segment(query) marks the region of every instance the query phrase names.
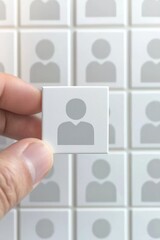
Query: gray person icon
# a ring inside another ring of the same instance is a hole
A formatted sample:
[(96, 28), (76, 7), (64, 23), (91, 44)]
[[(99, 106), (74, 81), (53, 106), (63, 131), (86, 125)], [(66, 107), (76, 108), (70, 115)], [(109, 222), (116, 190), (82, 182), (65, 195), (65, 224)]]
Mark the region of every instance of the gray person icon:
[(31, 3), (30, 10), (30, 19), (33, 20), (59, 20), (60, 18), (60, 6), (58, 1), (56, 0), (48, 0), (44, 2), (43, 1), (35, 0)]
[[(160, 203), (160, 159), (152, 159), (154, 160), (150, 161), (147, 168), (149, 176), (153, 179), (156, 181), (148, 181), (142, 186), (142, 201), (145, 202), (158, 202)], [(158, 183), (157, 180), (158, 180), (159, 180)]]
[[(58, 185), (55, 181), (51, 180), (50, 180), (46, 183), (42, 183), (42, 182), (31, 192), (30, 197), (30, 201), (33, 202), (59, 202), (60, 200), (60, 189)], [(49, 174), (45, 179), (46, 180), (50, 179), (52, 176), (54, 172), (53, 167), (52, 170)]]
[(111, 226), (109, 222), (110, 221), (108, 221), (105, 219), (99, 219), (97, 220), (93, 223), (92, 230), (94, 236), (99, 239), (106, 239), (111, 233)]
[(99, 39), (95, 41), (92, 46), (92, 53), (93, 55), (96, 59), (97, 60), (90, 63), (89, 63), (86, 69), (86, 81), (89, 82), (116, 82), (116, 69), (115, 65), (111, 62), (110, 61), (106, 61), (106, 58), (110, 55), (111, 49), (109, 42), (103, 39)]
[(54, 235), (55, 229), (54, 225), (52, 221), (48, 219), (43, 219), (39, 220), (36, 224), (35, 229), (36, 233), (38, 236), (39, 237), (42, 239), (46, 239), (52, 237)]
[[(58, 145), (94, 145), (94, 129), (92, 125), (90, 123), (81, 121), (77, 124), (73, 124), (73, 123), (69, 121), (70, 122), (65, 122), (61, 124), (58, 128), (58, 134), (57, 139)], [(67, 115), (70, 119), (78, 121), (84, 117), (86, 113), (87, 108), (85, 103), (82, 99), (78, 99), (74, 98), (76, 99), (72, 99), (67, 103), (66, 108), (66, 113)]]
[(0, 72), (4, 72), (5, 71), (4, 66), (1, 62), (0, 64)]
[(150, 237), (154, 238), (155, 239), (160, 239), (160, 219), (154, 219), (150, 221), (147, 227), (147, 231)]
[(115, 144), (115, 129), (112, 124), (109, 124), (109, 143), (111, 144)]
[(6, 18), (6, 8), (5, 3), (1, 0), (0, 1), (0, 20), (5, 20)]
[[(116, 140), (115, 137), (116, 139), (116, 135), (114, 126), (111, 124), (109, 124), (109, 144), (115, 144)], [(109, 109), (109, 114), (111, 114), (111, 112)]]
[(145, 17), (160, 17), (160, 0), (144, 0), (142, 6), (142, 16)]
[[(92, 167), (92, 173), (95, 178), (97, 178), (98, 181), (95, 181), (91, 182), (87, 185), (86, 192), (86, 201), (89, 202), (94, 202), (98, 203), (103, 202), (116, 202), (117, 198), (117, 192), (116, 187), (112, 182), (108, 181), (106, 181), (106, 179), (109, 175), (111, 170), (108, 162), (102, 159), (99, 159), (95, 161)], [(97, 182), (99, 181), (103, 181), (102, 183)]]
[(86, 5), (86, 17), (116, 17), (116, 4), (115, 0), (87, 0)]
[(146, 115), (148, 118), (150, 120), (156, 124), (150, 123), (146, 124), (142, 127), (141, 132), (141, 143), (144, 144), (160, 144), (160, 124), (157, 125), (156, 123), (160, 122), (160, 102), (158, 101), (153, 101), (147, 105), (146, 110)]
[(39, 42), (36, 47), (36, 53), (39, 58), (41, 61), (45, 61), (45, 63), (39, 62), (35, 63), (31, 68), (30, 73), (30, 79), (31, 83), (59, 83), (60, 81), (60, 69), (58, 65), (56, 63), (52, 62), (51, 61), (52, 55), (53, 57), (55, 50), (54, 44), (49, 40), (45, 39)]
[(160, 39), (154, 39), (150, 41), (147, 47), (147, 51), (149, 55), (152, 59), (152, 61), (148, 61), (142, 66), (141, 73), (141, 81), (144, 82), (150, 82), (159, 83), (160, 81)]

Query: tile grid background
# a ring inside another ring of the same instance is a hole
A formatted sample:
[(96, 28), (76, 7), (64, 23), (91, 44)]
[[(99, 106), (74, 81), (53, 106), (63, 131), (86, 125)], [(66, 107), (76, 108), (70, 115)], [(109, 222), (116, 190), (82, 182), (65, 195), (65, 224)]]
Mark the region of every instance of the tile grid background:
[[(141, 24), (136, 26), (131, 24), (131, 13), (132, 11), (131, 6), (131, 2), (132, 1), (128, 0), (128, 6), (126, 6), (127, 24), (123, 26), (113, 25), (107, 26), (96, 26), (96, 24), (93, 26), (75, 26), (76, 10), (76, 5), (75, 0), (71, 0), (71, 23), (69, 27), (54, 26), (30, 27), (32, 26), (24, 27), (20, 26), (20, 0), (17, 0), (18, 17), (18, 21), (16, 27), (5, 27), (1, 26), (0, 29), (15, 30), (17, 33), (18, 39), (17, 43), (18, 57), (18, 65), (17, 72), (20, 77), (21, 60), (20, 53), (20, 31), (24, 29), (32, 30), (37, 29), (43, 32), (44, 29), (50, 30), (57, 29), (67, 29), (70, 31), (71, 41), (71, 77), (73, 85), (76, 78), (75, 70), (76, 68), (75, 63), (76, 59), (75, 54), (76, 53), (75, 34), (76, 31), (86, 29), (95, 31), (99, 29), (103, 30), (112, 29), (116, 30), (118, 29), (126, 31), (127, 35), (127, 39), (128, 39), (126, 48), (128, 48), (127, 54), (128, 62), (127, 71), (128, 69), (127, 76), (128, 74), (127, 80), (127, 84), (126, 88), (122, 89), (116, 88), (110, 90), (116, 92), (123, 92), (127, 93), (127, 127), (126, 125), (127, 133), (127, 147), (125, 151), (127, 154), (128, 174), (127, 179), (128, 177), (128, 202), (126, 207), (123, 207), (123, 209), (126, 209), (128, 214), (128, 228), (129, 230), (128, 235), (128, 239), (131, 240), (131, 230), (130, 226), (132, 226), (131, 221), (131, 215), (130, 210), (136, 209), (131, 205), (131, 153), (135, 151), (141, 151), (146, 153), (149, 151), (145, 148), (137, 149), (133, 149), (131, 145), (131, 103), (130, 94), (134, 92), (141, 91), (146, 91), (145, 88), (136, 89), (136, 90), (132, 88), (131, 83), (131, 52), (131, 30), (136, 29), (146, 29), (151, 28), (155, 25), (146, 25)], [(71, 207), (69, 207), (72, 213), (72, 220), (74, 223), (76, 219), (75, 212), (77, 209), (75, 202), (76, 188), (76, 170), (75, 172), (76, 167), (75, 154), (72, 157), (72, 178), (72, 197), (73, 203)], [(17, 207), (17, 218), (16, 222), (18, 237), (17, 239), (20, 240), (20, 209), (29, 207)], [(76, 239), (76, 225), (75, 222), (72, 229), (73, 239)], [(124, 152), (123, 149), (113, 149), (112, 152)], [(150, 88), (150, 90), (157, 90), (157, 88)], [(154, 149), (150, 149), (150, 152), (154, 151)], [(87, 209), (91, 207), (81, 207)], [(110, 207), (116, 209), (120, 207)], [(102, 207), (98, 207), (95, 209), (104, 208)], [(64, 207), (56, 207), (59, 209)], [(159, 25), (155, 27), (158, 29)], [(79, 206), (78, 209), (82, 209)]]

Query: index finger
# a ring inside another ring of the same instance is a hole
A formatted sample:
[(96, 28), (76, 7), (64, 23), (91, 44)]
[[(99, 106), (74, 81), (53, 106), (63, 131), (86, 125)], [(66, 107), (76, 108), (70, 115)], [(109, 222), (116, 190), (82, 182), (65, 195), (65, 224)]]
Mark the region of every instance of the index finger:
[(35, 88), (31, 85), (18, 78), (11, 75), (5, 74), (0, 74), (0, 109), (1, 109), (16, 113), (18, 114), (29, 115), (37, 113), (41, 111), (41, 91)]

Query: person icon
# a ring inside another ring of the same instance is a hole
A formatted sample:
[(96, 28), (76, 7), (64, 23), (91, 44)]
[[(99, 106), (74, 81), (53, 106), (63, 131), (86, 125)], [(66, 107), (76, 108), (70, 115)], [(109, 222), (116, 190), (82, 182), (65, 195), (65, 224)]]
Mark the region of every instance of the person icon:
[[(57, 183), (53, 181), (49, 181), (48, 183), (41, 183), (31, 192), (30, 197), (30, 201), (33, 202), (60, 202), (60, 189)], [(47, 179), (47, 180), (51, 178), (54, 172), (53, 167), (51, 171), (49, 174), (45, 179)]]
[(51, 59), (54, 54), (55, 50), (54, 44), (49, 40), (44, 39), (39, 42), (36, 47), (36, 53), (40, 60), (45, 61), (49, 61), (48, 63), (44, 63), (40, 62), (35, 63), (31, 68), (30, 73), (30, 79), (31, 83), (59, 83), (60, 81), (60, 70), (59, 66), (55, 63), (54, 62), (50, 62)]
[(1, 0), (0, 1), (0, 20), (5, 20), (6, 18), (6, 8), (5, 3)]
[(156, 218), (158, 219), (154, 219), (150, 221), (147, 227), (147, 231), (150, 237), (152, 237), (154, 239), (160, 239), (160, 219)]
[(155, 61), (147, 61), (147, 62), (143, 64), (141, 71), (141, 81), (144, 82), (150, 82), (159, 83), (160, 81), (160, 39), (154, 39), (150, 41), (147, 47), (147, 49), (148, 55)]
[(99, 219), (95, 221), (92, 226), (92, 231), (94, 236), (99, 239), (106, 239), (111, 233), (111, 226), (109, 222), (110, 221), (108, 221), (105, 219)]
[[(94, 145), (94, 129), (92, 125), (90, 123), (86, 122), (80, 122), (76, 125), (69, 121), (70, 122), (65, 122), (61, 124), (58, 128), (58, 138), (57, 136), (58, 141), (58, 145)], [(86, 106), (85, 102), (81, 99), (75, 99), (72, 99), (67, 103), (66, 108), (66, 113), (69, 118), (76, 121), (81, 119), (85, 116), (86, 112)]]
[(145, 17), (160, 17), (160, 0), (144, 0), (142, 6), (142, 16)]
[(141, 143), (144, 144), (160, 144), (160, 124), (157, 125), (157, 124), (155, 123), (160, 122), (160, 102), (158, 101), (153, 101), (147, 105), (146, 110), (146, 115), (148, 118), (150, 120), (156, 124), (156, 125), (155, 125), (151, 123), (146, 124), (142, 127), (141, 132)]
[(51, 0), (43, 1), (35, 0), (31, 3), (30, 10), (30, 19), (33, 20), (60, 20), (60, 6), (58, 1), (56, 0)]
[(39, 238), (40, 237), (42, 239), (47, 239), (53, 236), (55, 231), (55, 228), (53, 222), (49, 219), (44, 219), (46, 218), (39, 220), (36, 225), (35, 227), (35, 231)]
[(86, 17), (116, 17), (116, 4), (115, 0), (87, 0), (86, 5)]
[[(115, 135), (116, 135), (114, 126), (111, 124), (109, 124), (109, 144), (115, 144)], [(111, 111), (109, 111), (109, 114), (111, 114)]]
[(110, 61), (106, 61), (106, 58), (110, 55), (111, 49), (109, 42), (103, 39), (99, 39), (94, 42), (92, 46), (92, 53), (95, 58), (100, 62), (94, 61), (88, 64), (86, 71), (86, 81), (89, 82), (116, 82), (116, 69), (115, 65), (111, 62)]
[(89, 202), (98, 202), (96, 203), (105, 202), (116, 202), (117, 198), (117, 194), (116, 187), (113, 183), (109, 181), (105, 181), (105, 180), (109, 175), (111, 170), (108, 162), (102, 159), (97, 159), (93, 164), (92, 169), (92, 173), (95, 178), (97, 178), (98, 181), (103, 181), (102, 183), (98, 183), (97, 181), (90, 182), (87, 187), (86, 190), (86, 201)]
[(109, 144), (115, 144), (115, 129), (112, 124), (109, 124)]
[[(147, 169), (149, 176), (155, 180), (157, 182), (151, 181), (147, 181), (142, 187), (142, 201), (145, 202), (159, 202), (160, 204), (160, 159), (153, 159), (153, 160), (149, 162)], [(158, 183), (157, 181), (158, 179)]]
[(0, 63), (0, 72), (5, 72), (5, 71), (4, 67), (2, 63)]

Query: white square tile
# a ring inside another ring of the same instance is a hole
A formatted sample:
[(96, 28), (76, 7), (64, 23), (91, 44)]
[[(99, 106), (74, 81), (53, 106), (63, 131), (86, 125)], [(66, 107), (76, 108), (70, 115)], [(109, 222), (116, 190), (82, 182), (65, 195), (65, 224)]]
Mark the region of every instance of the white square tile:
[(49, 142), (53, 147), (55, 153), (108, 153), (108, 135), (109, 99), (109, 94), (108, 87), (44, 87), (43, 90), (43, 139)]
[(100, 154), (102, 155), (93, 154), (95, 155), (77, 155), (77, 165), (76, 169), (77, 177), (77, 205), (80, 206), (122, 206), (126, 205), (127, 201), (127, 176), (126, 155), (122, 153), (111, 153), (107, 155)]
[(27, 239), (34, 240), (46, 239), (49, 240), (70, 240), (71, 232), (70, 226), (71, 216), (70, 212), (66, 210), (53, 210), (51, 209), (47, 210), (43, 210), (37, 209), (35, 210), (21, 210), (20, 215), (20, 240), (29, 240)]
[(104, 0), (98, 1), (100, 0), (77, 0), (77, 24), (80, 25), (97, 25), (116, 24), (121, 25), (126, 23), (127, 16), (126, 9), (127, 1), (125, 0)]
[(0, 0), (0, 26), (15, 26), (17, 22), (17, 0)]
[(101, 209), (97, 210), (81, 210), (77, 211), (77, 240), (86, 240), (90, 239), (95, 240), (102, 239), (113, 240), (117, 239), (122, 240), (127, 240), (127, 219), (126, 212), (122, 210), (108, 210)]
[(21, 25), (24, 26), (28, 25), (37, 26), (41, 26), (62, 25), (62, 26), (71, 24), (70, 23), (70, 0), (41, 0), (43, 1), (35, 0), (20, 0), (21, 6)]
[(135, 206), (160, 206), (160, 170), (159, 172), (160, 166), (160, 160), (159, 153), (136, 153), (132, 154), (132, 204)]
[(54, 166), (50, 172), (47, 176), (32, 192), (29, 196), (28, 196), (22, 201), (21, 206), (67, 206), (71, 205), (72, 194), (71, 193), (71, 156), (67, 155), (55, 155), (54, 158)]
[(110, 90), (110, 115), (109, 134), (109, 144), (110, 149), (120, 148), (124, 149), (126, 148), (127, 140), (127, 126), (126, 119), (127, 113), (126, 102), (127, 104), (126, 93), (124, 92), (112, 92)]
[(87, 85), (91, 86), (92, 85), (106, 85), (112, 88), (125, 88), (126, 84), (126, 68), (127, 64), (126, 59), (126, 33), (123, 31), (111, 31), (113, 30), (103, 31), (99, 30), (97, 31), (78, 31), (77, 34), (77, 57), (76, 55), (77, 63), (76, 84), (82, 86)]
[(4, 218), (0, 220), (0, 239), (3, 240), (17, 240), (17, 219), (16, 212), (17, 211), (13, 210), (9, 212)]
[(160, 24), (160, 1), (158, 0), (132, 0), (132, 23), (135, 24)]
[(68, 85), (70, 81), (70, 36), (68, 31), (63, 31), (59, 30), (55, 31), (48, 31), (36, 31), (33, 32), (29, 31), (22, 31), (21, 34), (21, 77), (27, 81), (34, 84), (39, 86), (46, 85)]
[(17, 73), (17, 35), (15, 31), (10, 31), (4, 30), (2, 31), (1, 29), (0, 34), (0, 44), (1, 48), (0, 57), (0, 72), (5, 72), (7, 73), (16, 75)]
[(141, 239), (150, 240), (160, 239), (160, 213), (159, 209), (153, 209), (151, 210), (145, 209), (141, 210), (137, 210), (133, 211), (132, 216), (133, 225), (132, 234), (132, 240), (143, 240)]
[(158, 29), (156, 30), (147, 30), (149, 31), (141, 30), (137, 30), (132, 32), (132, 86), (135, 87), (143, 87), (147, 88), (156, 87), (160, 87), (160, 33)]
[(155, 92), (136, 92), (132, 94), (132, 147), (134, 148), (158, 148), (159, 150), (160, 144), (160, 96), (159, 92), (153, 91)]

